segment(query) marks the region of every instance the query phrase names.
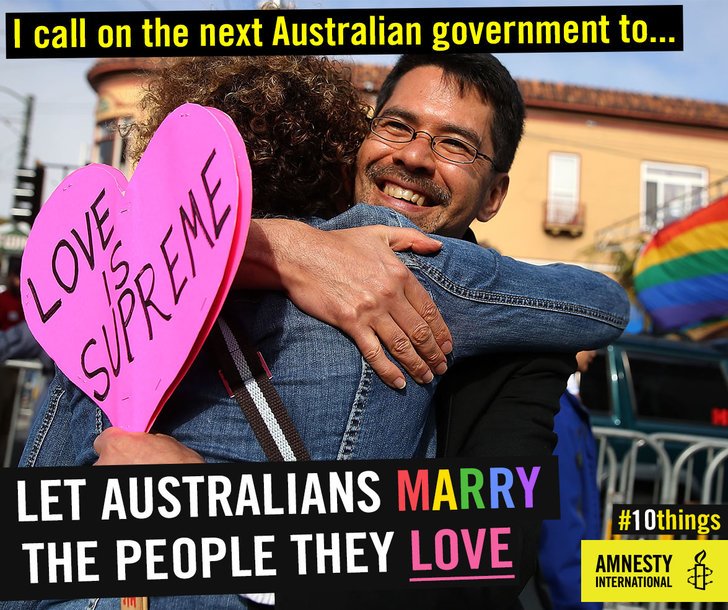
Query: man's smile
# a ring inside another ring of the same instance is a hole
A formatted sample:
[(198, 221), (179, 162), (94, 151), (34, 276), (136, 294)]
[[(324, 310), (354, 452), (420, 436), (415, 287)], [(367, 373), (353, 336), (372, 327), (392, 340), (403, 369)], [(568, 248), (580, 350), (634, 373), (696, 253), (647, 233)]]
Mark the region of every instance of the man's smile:
[(425, 196), (412, 190), (401, 187), (390, 182), (385, 182), (380, 188), (386, 195), (409, 202), (421, 207), (426, 205), (427, 200)]
[[(370, 166), (365, 171), (366, 175), (370, 182), (375, 188), (373, 193), (379, 204), (394, 208), (403, 213), (415, 213), (426, 208), (445, 207), (450, 203), (450, 195), (448, 191), (428, 178), (411, 174), (399, 167), (388, 165), (386, 166)], [(378, 203), (370, 200), (369, 203)]]

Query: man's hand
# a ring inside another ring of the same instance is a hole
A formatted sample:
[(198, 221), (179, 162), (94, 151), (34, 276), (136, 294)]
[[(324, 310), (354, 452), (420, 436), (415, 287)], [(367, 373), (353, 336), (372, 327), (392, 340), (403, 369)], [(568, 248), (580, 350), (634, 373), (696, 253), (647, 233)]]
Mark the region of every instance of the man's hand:
[(94, 440), (94, 448), (99, 457), (95, 464), (100, 466), (109, 465), (159, 464), (205, 463), (203, 459), (199, 454), (180, 443), (172, 437), (161, 434), (135, 433), (129, 432), (113, 427), (105, 430)]
[(400, 370), (387, 357), (382, 344), (414, 379), (421, 383), (429, 383), (435, 374), (443, 374), (447, 368), (446, 356), (452, 349), (452, 337), (437, 308), (427, 292), (393, 252), (409, 250), (419, 254), (438, 253), (441, 243), (416, 230), (383, 226), (372, 226), (334, 231), (321, 231), (295, 221), (279, 220), (257, 220), (252, 225), (244, 261), (236, 279), (237, 287), (284, 289), (295, 304), (310, 315), (340, 329), (353, 339), (363, 356), (385, 383), (396, 388), (404, 388), (405, 380)]

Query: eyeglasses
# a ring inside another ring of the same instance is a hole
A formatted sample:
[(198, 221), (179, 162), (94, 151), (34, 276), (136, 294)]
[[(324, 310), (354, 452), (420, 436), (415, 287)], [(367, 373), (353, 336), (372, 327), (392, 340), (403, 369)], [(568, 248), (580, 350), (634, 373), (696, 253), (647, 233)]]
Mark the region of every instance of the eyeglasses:
[(424, 134), (429, 137), (432, 151), (439, 156), (450, 162), (460, 164), (472, 164), (479, 156), (490, 162), (496, 171), (500, 171), (491, 157), (478, 151), (475, 146), (457, 138), (446, 136), (433, 136), (424, 130), (417, 130), (400, 120), (392, 117), (377, 117), (370, 121), (370, 131), (385, 141), (396, 143), (408, 143), (412, 141), (420, 134)]

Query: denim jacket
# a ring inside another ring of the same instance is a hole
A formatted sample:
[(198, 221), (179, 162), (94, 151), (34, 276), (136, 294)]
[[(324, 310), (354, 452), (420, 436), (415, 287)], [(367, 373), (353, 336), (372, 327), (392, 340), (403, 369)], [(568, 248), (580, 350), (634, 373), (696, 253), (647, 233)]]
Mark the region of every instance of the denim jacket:
[[(365, 362), (352, 341), (340, 331), (301, 312), (281, 293), (268, 292), (231, 294), (235, 314), (267, 362), (276, 387), (313, 459), (409, 458), (434, 455), (434, 419), (430, 405), (438, 379), (424, 386), (409, 379), (406, 388), (398, 392), (385, 385)], [(623, 288), (605, 276), (576, 266), (559, 264), (543, 266), (527, 265), (465, 241), (436, 237), (444, 243), (441, 252), (432, 256), (398, 254), (434, 299), (453, 335), (453, 359), (489, 352), (526, 349), (576, 351), (600, 347), (617, 338), (628, 322), (629, 304)], [(204, 348), (156, 421), (154, 430), (170, 434), (212, 462), (266, 459), (237, 403), (225, 393), (212, 355)], [(92, 463), (96, 457), (91, 446), (94, 438), (109, 422), (100, 410), (60, 372), (52, 383), (47, 397), (36, 418), (20, 465), (76, 465)], [(324, 231), (376, 224), (414, 228), (408, 220), (389, 209), (359, 204), (332, 220), (312, 222)]]

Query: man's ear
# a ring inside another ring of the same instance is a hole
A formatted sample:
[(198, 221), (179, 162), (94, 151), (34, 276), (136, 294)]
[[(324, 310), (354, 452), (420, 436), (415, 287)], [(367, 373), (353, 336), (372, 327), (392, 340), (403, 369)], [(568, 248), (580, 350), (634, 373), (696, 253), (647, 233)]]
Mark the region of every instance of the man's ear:
[(494, 217), (499, 210), (507, 194), (510, 180), (508, 173), (498, 173), (494, 178), (492, 183), (481, 205), (476, 218), (482, 222), (486, 222)]

